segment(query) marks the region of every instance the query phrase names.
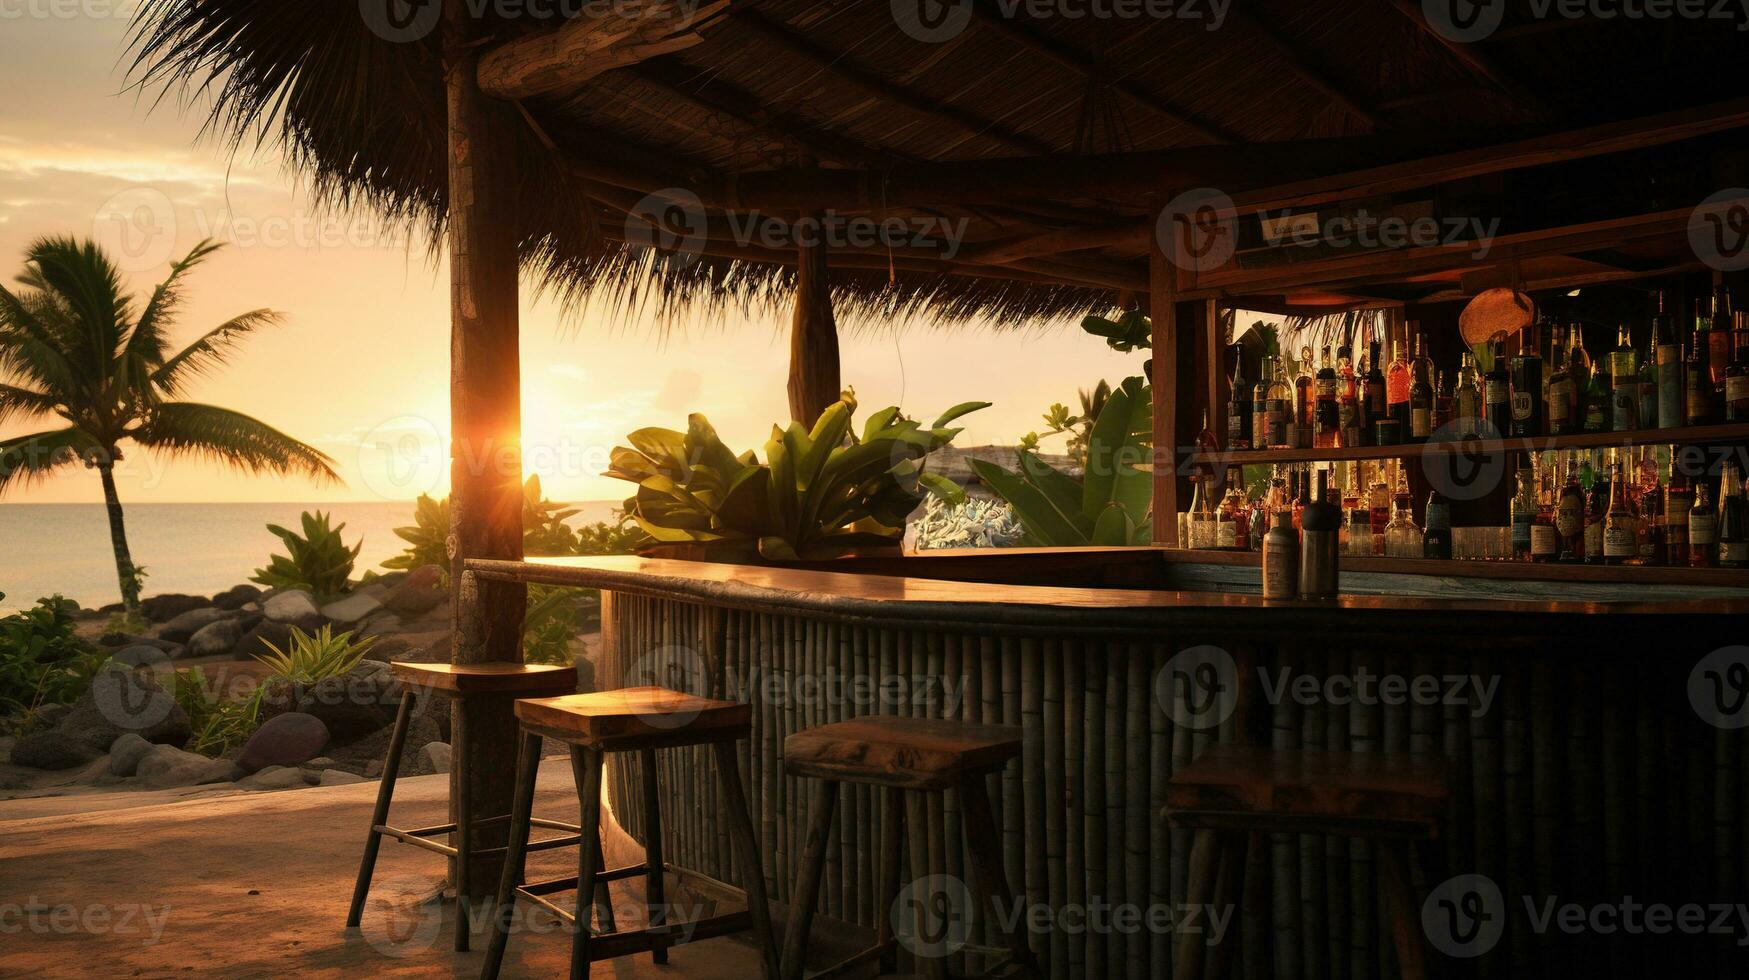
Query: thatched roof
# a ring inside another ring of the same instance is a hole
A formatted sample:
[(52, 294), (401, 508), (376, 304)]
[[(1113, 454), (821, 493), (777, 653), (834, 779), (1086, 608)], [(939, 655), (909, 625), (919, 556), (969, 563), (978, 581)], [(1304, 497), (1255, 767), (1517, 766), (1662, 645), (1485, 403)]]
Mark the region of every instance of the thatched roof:
[[(974, 3), (967, 28), (940, 44), (918, 39), (896, 22), (893, 4), (878, 1), (736, 0), (694, 26), (702, 42), (507, 106), (516, 149), (524, 272), (569, 301), (590, 297), (662, 314), (688, 308), (788, 309), (793, 272), (780, 249), (721, 251), (691, 263), (663, 262), (621, 240), (639, 196), (670, 180), (699, 180), (719, 188), (788, 186), (804, 164), (865, 174), (840, 212), (966, 221), (967, 245), (1137, 221), (1166, 199), (1172, 174), (1256, 182), (1267, 172), (1335, 171), (1460, 146), (1723, 99), (1748, 87), (1736, 25), (1705, 21), (1532, 22), (1519, 10), (1485, 44), (1446, 44), (1425, 25), (1413, 0), (1239, 1), (1217, 31), (1198, 21), (1029, 17), (1030, 4)], [(210, 98), (213, 130), (233, 140), (276, 142), (330, 204), (365, 205), (440, 237), (447, 205), (442, 29), (404, 43), (374, 33), (356, 0), (144, 0), (138, 21), (136, 77), (145, 87)], [(1081, 249), (1070, 255), (978, 267), (878, 248), (834, 252), (832, 276), (841, 316), (919, 314), (1013, 324), (1105, 307), (1146, 286), (1146, 241)], [(924, 205), (883, 200), (896, 174), (944, 163), (1044, 157), (1061, 166), (1065, 186)], [(500, 14), (568, 6), (478, 3), (489, 45), (554, 30), (552, 20)], [(1311, 140), (1339, 142), (1186, 156), (1097, 158), (1106, 184), (1068, 177), (1088, 156)]]

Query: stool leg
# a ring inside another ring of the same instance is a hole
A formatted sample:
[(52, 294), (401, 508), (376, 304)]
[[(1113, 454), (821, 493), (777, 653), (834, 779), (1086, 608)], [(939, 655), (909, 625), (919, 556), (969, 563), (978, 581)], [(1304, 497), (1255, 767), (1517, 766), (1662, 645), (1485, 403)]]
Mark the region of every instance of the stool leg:
[(359, 927), (380, 847), (381, 837), (375, 828), (387, 823), (401, 756), (410, 721), (413, 691), (410, 687), (404, 691), (398, 710), (386, 756), (377, 799), (346, 923), (347, 928)]
[(880, 961), (881, 974), (897, 972), (897, 949), (892, 918), (892, 907), (898, 896), (905, 860), (905, 815), (904, 790), (888, 787), (883, 792), (885, 815), (882, 826), (882, 838), (877, 858), (880, 863), (877, 898), (875, 909), (877, 920), (877, 945), (881, 948)]
[[(1014, 902), (1006, 875), (993, 810), (983, 774), (971, 774), (961, 779), (959, 789), (962, 816), (972, 867), (994, 915), (990, 923), (993, 931)], [(1025, 936), (1015, 930), (1004, 936), (1013, 962), (1034, 980), (1044, 980), (1042, 971)]]
[(579, 797), (580, 813), (580, 835), (578, 880), (570, 975), (573, 980), (587, 980), (591, 967), (590, 948), (592, 915), (597, 877), (602, 871), (600, 839), (600, 801), (603, 753), (585, 746), (571, 745), (571, 760)]
[[(618, 930), (608, 882), (603, 881), (597, 884), (594, 893), (593, 909), (602, 933), (611, 933)], [(599, 834), (594, 838), (593, 845), (595, 853), (595, 861), (598, 872), (604, 872), (609, 870), (606, 862), (601, 838)]]
[(541, 736), (525, 732), (519, 752), (516, 786), (505, 857), (496, 902), (490, 911), (491, 929), (488, 947), (482, 966), (481, 980), (494, 980), (498, 976), (505, 951), (514, 913), (515, 889), (522, 883), (541, 749)]
[[(913, 791), (906, 796), (907, 824), (906, 832), (911, 859), (911, 876), (914, 882), (931, 874), (928, 846), (927, 798), (923, 792)], [(922, 970), (932, 980), (947, 980), (947, 956), (928, 957), (914, 956)], [(921, 903), (915, 903), (915, 915), (912, 927), (914, 936), (921, 937), (926, 935), (923, 919), (925, 912)]]
[(468, 788), (466, 715), (468, 711), (457, 711), (452, 721), (452, 743), (455, 750), (452, 755), (455, 821), (456, 828), (454, 841), (457, 852), (453, 862), (457, 912), (455, 926), (454, 951), (468, 952), (473, 921), (470, 906), (470, 858), (473, 848), (472, 823), (473, 802)]
[[(1208, 829), (1198, 829), (1194, 834), (1189, 862), (1186, 904), (1188, 909), (1202, 909), (1213, 903), (1218, 870), (1221, 864), (1222, 840), (1216, 832)], [(1205, 942), (1202, 936), (1183, 932), (1175, 934), (1173, 980), (1201, 980), (1203, 955)]]
[(838, 782), (821, 778), (817, 782), (810, 810), (810, 824), (804, 845), (803, 862), (792, 898), (789, 918), (780, 961), (784, 980), (801, 980), (805, 972), (806, 950), (828, 848), (833, 836), (835, 810), (838, 797)]
[(1387, 902), (1400, 975), (1405, 980), (1424, 980), (1427, 976), (1419, 907), (1413, 900), (1410, 876), (1410, 844), (1400, 841), (1385, 841), (1378, 849), (1383, 859)]
[[(1217, 834), (1221, 849), (1211, 913), (1204, 916), (1205, 929), (1212, 925), (1213, 913), (1222, 910), (1233, 910), (1228, 917), (1229, 926), (1220, 940), (1211, 946), (1204, 940), (1205, 949), (1210, 950), (1209, 960), (1205, 968), (1204, 977), (1219, 980), (1230, 975), (1234, 955), (1242, 944), (1239, 936), (1243, 919), (1244, 897), (1254, 884), (1264, 884), (1261, 873), (1255, 879), (1248, 874), (1253, 860), (1259, 860), (1266, 852), (1266, 836), (1261, 833), (1221, 833)], [(1252, 896), (1260, 901), (1262, 896)]]
[(749, 810), (739, 773), (736, 743), (729, 741), (713, 742), (719, 779), (724, 793), (723, 805), (727, 807), (730, 835), (737, 847), (739, 862), (745, 879), (749, 910), (756, 941), (760, 944), (763, 956), (763, 969), (766, 980), (779, 980), (778, 948), (774, 940), (762, 861)]
[(653, 748), (641, 751), (642, 785), (644, 802), (646, 843), (645, 847), (647, 871), (646, 892), (647, 923), (652, 936), (651, 955), (653, 963), (662, 964), (668, 962), (667, 941), (671, 911), (666, 907), (664, 891), (664, 866), (656, 752)]

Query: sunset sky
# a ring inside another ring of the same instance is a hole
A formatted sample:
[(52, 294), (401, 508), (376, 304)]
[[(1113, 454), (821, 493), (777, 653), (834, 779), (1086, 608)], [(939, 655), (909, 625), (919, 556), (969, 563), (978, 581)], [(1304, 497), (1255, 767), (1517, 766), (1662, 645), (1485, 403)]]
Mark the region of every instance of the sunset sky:
[[(123, 502), (409, 499), (423, 491), (443, 492), (442, 439), (447, 428), (448, 324), (446, 262), (372, 228), (368, 216), (322, 214), (272, 153), (230, 155), (224, 145), (199, 135), (204, 113), (125, 90), (128, 11), (88, 0), (85, 10), (115, 15), (56, 18), (54, 4), (21, 4), (0, 23), (0, 89), (8, 95), (0, 133), (0, 276), (15, 277), (30, 241), (47, 234), (96, 235), (129, 262), (134, 290), (143, 294), (164, 275), (167, 254), (182, 253), (208, 234), (233, 243), (192, 277), (179, 340), (189, 340), (237, 312), (263, 307), (284, 311), (289, 323), (254, 340), (228, 372), (203, 382), (189, 397), (253, 414), (333, 455), (347, 483), (340, 487), (237, 475), (212, 465), (135, 455), (118, 475)], [(760, 321), (678, 322), (664, 334), (647, 317), (619, 323), (599, 310), (569, 318), (525, 292), (522, 320), (525, 457), (552, 497), (571, 500), (622, 499), (628, 485), (598, 476), (608, 450), (632, 429), (653, 424), (682, 429), (687, 412), (703, 411), (736, 450), (762, 447), (772, 422), (786, 415), (787, 312)], [(1068, 321), (1046, 332), (1005, 337), (970, 326), (948, 333), (920, 323), (844, 337), (842, 374), (866, 409), (895, 403), (924, 419), (959, 401), (983, 398), (996, 406), (965, 420), (960, 444), (1007, 443), (1040, 426), (1039, 416), (1053, 400), (1074, 405), (1076, 388), (1140, 372), (1139, 355), (1116, 355)], [(102, 499), (95, 475), (72, 468), (4, 502), (88, 502)], [(174, 239), (149, 237), (116, 217), (173, 211)], [(51, 426), (51, 422), (0, 427), (0, 438)]]

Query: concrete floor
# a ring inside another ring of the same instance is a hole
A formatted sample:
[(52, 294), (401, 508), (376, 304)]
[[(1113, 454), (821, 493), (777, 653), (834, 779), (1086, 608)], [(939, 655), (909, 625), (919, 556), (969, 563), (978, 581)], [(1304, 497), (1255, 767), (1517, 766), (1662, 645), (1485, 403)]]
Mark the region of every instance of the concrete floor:
[[(478, 976), (483, 936), (466, 955), (451, 951), (454, 904), (432, 900), (445, 876), (442, 857), (385, 840), (362, 930), (348, 930), (343, 925), (377, 783), (177, 801), (95, 812), (0, 820), (0, 977), (329, 977)], [(653, 966), (647, 955), (594, 964), (595, 977), (748, 979), (759, 975), (758, 955), (749, 938), (737, 935), (676, 947), (664, 967)], [(557, 921), (537, 911), (528, 921), (533, 934), (513, 936), (502, 977), (564, 976), (568, 965), (569, 937)], [(446, 775), (400, 780), (392, 820), (398, 826), (427, 826), (445, 821)], [(577, 808), (568, 765), (554, 758), (542, 770), (536, 813), (574, 822)], [(614, 901), (621, 926), (642, 922), (641, 883), (615, 882)], [(575, 874), (575, 850), (536, 853), (530, 860), (531, 877)], [(641, 861), (641, 848), (618, 832), (606, 842), (609, 867)]]

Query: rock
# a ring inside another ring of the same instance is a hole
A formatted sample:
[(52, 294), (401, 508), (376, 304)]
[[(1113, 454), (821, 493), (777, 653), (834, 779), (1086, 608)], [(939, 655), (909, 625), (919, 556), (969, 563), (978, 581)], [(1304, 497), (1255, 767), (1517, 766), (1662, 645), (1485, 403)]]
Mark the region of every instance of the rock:
[(302, 788), (308, 785), (305, 775), (301, 769), (294, 767), (270, 766), (237, 781), (238, 787), (258, 791), (280, 790)]
[(309, 632), (319, 628), (323, 622), (323, 617), (312, 595), (308, 591), (294, 589), (276, 593), (262, 602), (262, 609), (266, 620), (299, 628)]
[(167, 745), (153, 746), (139, 761), (136, 774), (145, 785), (155, 788), (166, 788), (228, 781), (238, 774), (235, 764), (225, 760), (214, 759)]
[(318, 755), (329, 742), (330, 734), (325, 724), (315, 716), (299, 712), (290, 712), (268, 719), (248, 740), (237, 762), (245, 770), (254, 772), (271, 765), (296, 766)]
[(412, 571), (382, 599), (382, 607), (398, 613), (417, 615), (425, 613), (446, 602), (448, 597), (447, 591), (441, 587), (443, 569), (435, 565), (427, 565)]
[(36, 714), (36, 725), (45, 728), (53, 728), (71, 712), (71, 706), (63, 704), (51, 702), (38, 707)]
[(380, 730), (392, 722), (401, 691), (387, 664), (377, 660), (363, 660), (345, 675), (327, 678), (311, 685), (295, 685), (278, 678), (268, 680), (263, 697), (263, 711), (266, 718), (284, 712), (300, 712), (312, 715), (322, 720), (335, 740), (345, 741)]
[(398, 614), (385, 610), (380, 610), (358, 623), (357, 632), (362, 636), (368, 636), (398, 633), (404, 628), (402, 619)]
[(130, 668), (167, 662), (174, 659), (173, 653), (152, 645), (142, 644), (132, 644), (117, 651), (111, 658), (113, 662)]
[(232, 659), (243, 660), (271, 654), (268, 643), (284, 651), (290, 640), (290, 625), (264, 619), (241, 636), (231, 651)]
[(124, 777), (135, 775), (140, 762), (152, 748), (152, 744), (136, 733), (129, 732), (120, 736), (110, 747), (108, 772), (112, 775)]
[(320, 615), (334, 624), (337, 628), (352, 629), (359, 623), (383, 608), (378, 600), (369, 595), (355, 594), (320, 607)]
[(247, 629), (245, 625), (248, 621), (243, 615), (233, 614), (224, 619), (213, 622), (197, 630), (187, 642), (186, 654), (190, 657), (205, 657), (229, 654), (237, 647)]
[(168, 593), (143, 599), (140, 604), (140, 612), (149, 621), (157, 623), (165, 623), (186, 612), (210, 605), (204, 596)]
[(125, 606), (122, 602), (117, 602), (98, 607), (94, 612), (95, 616), (103, 617), (123, 613), (127, 610)]
[(149, 742), (179, 744), (185, 742), (191, 734), (189, 719), (172, 694), (150, 673), (112, 665), (100, 670), (94, 678), (91, 686), (54, 730), (64, 738), (80, 741), (98, 754), (102, 754), (125, 732), (134, 732)]
[(383, 660), (422, 663), (447, 663), (450, 659), (451, 630), (429, 630), (418, 632), (405, 632), (386, 638), (375, 645), (371, 650), (372, 656)]
[(158, 628), (155, 632), (156, 637), (169, 642), (185, 644), (200, 629), (217, 621), (230, 617), (232, 613), (208, 606), (180, 614)]
[(212, 596), (212, 606), (224, 610), (236, 610), (260, 598), (263, 591), (254, 585), (243, 584)]
[(385, 766), (383, 759), (377, 758), (369, 761), (365, 768), (365, 777), (374, 779), (381, 777)]
[(326, 769), (335, 768), (339, 765), (336, 760), (330, 757), (323, 755), (309, 760), (301, 764), (301, 768), (308, 770), (313, 769), (319, 772)]
[(69, 739), (57, 730), (40, 730), (20, 737), (11, 751), (11, 761), (13, 765), (56, 771), (71, 769), (87, 764), (101, 757), (103, 752), (82, 741)]
[(366, 777), (357, 774), (336, 769), (328, 769), (321, 773), (318, 785), (323, 786), (346, 785), (367, 782)]
[(421, 763), (433, 773), (447, 773), (451, 770), (452, 756), (452, 750), (449, 744), (442, 742), (432, 742), (424, 745), (420, 751)]
[(99, 638), (99, 642), (102, 646), (109, 647), (150, 646), (166, 652), (172, 652), (178, 649), (180, 645), (157, 637), (117, 632), (104, 634)]

